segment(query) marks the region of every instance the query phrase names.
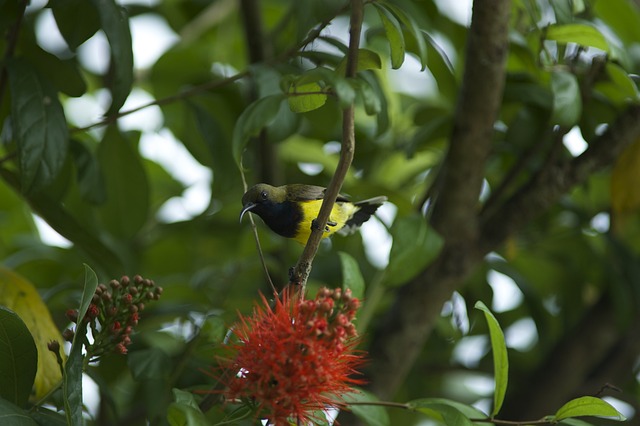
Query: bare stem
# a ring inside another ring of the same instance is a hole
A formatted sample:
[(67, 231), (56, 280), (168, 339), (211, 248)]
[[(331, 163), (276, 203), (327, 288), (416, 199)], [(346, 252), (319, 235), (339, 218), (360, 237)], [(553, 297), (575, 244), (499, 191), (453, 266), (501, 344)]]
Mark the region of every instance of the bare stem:
[[(323, 235), (325, 227), (340, 190), (353, 159), (355, 148), (354, 104), (343, 110), (342, 142), (340, 159), (330, 183), (325, 192), (323, 202), (310, 236), (304, 250), (290, 277), (291, 284), (300, 285), (302, 290), (300, 294), (304, 297), (304, 289), (311, 270), (312, 263)], [(353, 0), (351, 3), (350, 36), (345, 76), (350, 79), (356, 76), (357, 64), (364, 9), (363, 0)]]

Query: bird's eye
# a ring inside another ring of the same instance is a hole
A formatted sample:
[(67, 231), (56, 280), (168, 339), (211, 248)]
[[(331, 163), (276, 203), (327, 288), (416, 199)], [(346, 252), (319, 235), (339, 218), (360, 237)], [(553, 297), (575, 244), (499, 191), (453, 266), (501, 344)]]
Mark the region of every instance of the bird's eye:
[(262, 191), (260, 195), (263, 200), (266, 200), (268, 198), (268, 194), (267, 191)]

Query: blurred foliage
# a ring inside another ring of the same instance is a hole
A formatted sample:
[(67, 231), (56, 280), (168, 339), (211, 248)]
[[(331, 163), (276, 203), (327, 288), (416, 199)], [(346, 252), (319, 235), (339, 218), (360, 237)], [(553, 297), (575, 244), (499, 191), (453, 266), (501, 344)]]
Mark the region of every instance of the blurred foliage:
[[(113, 0), (52, 0), (46, 5), (36, 1), (23, 12), (26, 1), (0, 0), (0, 51), (3, 55), (0, 93), (0, 262), (36, 285), (60, 331), (68, 325), (63, 312), (79, 305), (84, 262), (92, 266), (102, 281), (128, 274), (150, 277), (165, 289), (162, 301), (144, 313), (127, 358), (112, 354), (88, 371), (98, 385), (101, 404), (94, 414), (94, 424), (163, 424), (171, 401), (189, 398), (176, 390), (208, 389), (213, 381), (205, 372), (215, 364), (215, 347), (238, 312), (249, 312), (259, 292), (269, 293), (248, 223), (237, 223), (243, 186), (237, 162), (241, 159), (249, 183), (306, 183), (326, 186), (339, 159), (334, 144), (341, 139), (341, 107), (355, 101), (357, 145), (354, 164), (342, 190), (357, 200), (384, 194), (396, 208), (394, 223), (385, 225), (394, 239), (389, 266), (373, 263), (367, 251), (384, 251), (384, 246), (367, 246), (359, 234), (322, 244), (311, 277), (311, 290), (321, 284), (335, 288), (354, 275), (366, 284), (363, 323), (371, 328), (393, 299), (395, 290), (436, 256), (442, 241), (418, 218), (448, 144), (463, 67), (468, 26), (444, 13), (444, 1), (388, 0), (365, 5), (365, 27), (358, 77), (350, 82), (341, 77), (349, 10), (341, 0), (256, 1), (257, 10), (241, 10), (253, 2), (181, 0), (119, 4)], [(600, 301), (609, 299), (614, 306), (610, 332), (622, 339), (640, 319), (640, 228), (638, 195), (640, 150), (637, 143), (625, 151), (614, 168), (592, 176), (485, 260), (460, 292), (462, 303), (451, 302), (397, 398), (402, 401), (435, 396), (476, 404), (489, 411), (488, 392), (468, 384), (491, 376), (492, 362), (485, 352), (462, 363), (462, 343), (489, 333), (478, 312), (471, 309), (477, 299), (490, 305), (495, 296), (486, 279), (491, 270), (508, 275), (523, 295), (520, 302), (497, 315), (509, 341), (509, 326), (529, 317), (537, 329), (534, 345), (510, 350), (510, 391), (523, 387), (558, 343), (568, 338)], [(505, 94), (486, 171), (487, 196), (506, 198), (537, 172), (554, 144), (553, 128), (581, 134), (586, 146), (628, 105), (639, 101), (636, 75), (640, 73), (640, 10), (628, 0), (513, 0)], [(205, 208), (176, 220), (167, 214), (167, 203), (189, 203), (190, 186), (171, 165), (140, 155), (141, 137), (171, 134), (201, 166), (211, 171)], [(164, 21), (177, 37), (157, 61), (144, 68), (135, 65), (129, 18), (152, 17)], [(270, 233), (259, 222), (258, 230), (269, 269), (277, 287), (284, 283), (302, 248)], [(135, 131), (116, 118), (133, 87), (148, 93), (160, 106), (162, 122), (150, 130), (137, 114)], [(611, 378), (624, 393), (614, 395), (640, 411), (637, 365)], [(109, 64), (98, 72), (84, 47), (97, 36), (107, 40)], [(67, 247), (50, 246), (41, 241), (34, 213), (72, 243)], [(390, 410), (391, 424), (418, 424), (418, 414)], [(45, 22), (56, 24), (65, 43), (48, 44)], [(246, 37), (261, 40), (262, 61), (252, 61)], [(242, 13), (258, 15), (263, 28), (245, 27)], [(88, 122), (71, 104), (100, 109)], [(221, 408), (207, 414), (212, 423), (226, 415)], [(610, 367), (605, 362), (588, 371), (595, 377)], [(602, 382), (576, 391), (595, 395)], [(569, 158), (572, 152), (562, 146), (559, 155)], [(519, 172), (503, 185), (511, 169)]]

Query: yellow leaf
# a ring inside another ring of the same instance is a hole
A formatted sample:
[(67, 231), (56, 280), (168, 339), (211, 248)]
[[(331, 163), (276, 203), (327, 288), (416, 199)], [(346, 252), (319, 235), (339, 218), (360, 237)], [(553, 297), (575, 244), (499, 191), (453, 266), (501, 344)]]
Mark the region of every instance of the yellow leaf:
[[(62, 346), (63, 340), (60, 332), (55, 325), (50, 313), (33, 284), (14, 272), (0, 266), (0, 305), (4, 305), (13, 311), (22, 319), (32, 335), (38, 352), (38, 363), (32, 398), (39, 399), (45, 395), (61, 381), (61, 373), (54, 354), (48, 350), (47, 345), (51, 340), (57, 340)], [(60, 354), (64, 357), (62, 350)]]

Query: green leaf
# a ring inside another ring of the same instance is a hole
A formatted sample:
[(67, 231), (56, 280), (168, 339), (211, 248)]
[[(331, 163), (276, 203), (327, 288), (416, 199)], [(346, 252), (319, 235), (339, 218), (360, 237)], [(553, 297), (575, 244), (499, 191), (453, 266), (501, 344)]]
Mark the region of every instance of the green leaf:
[(571, 127), (579, 121), (582, 110), (582, 103), (579, 84), (576, 77), (572, 73), (561, 71), (551, 73), (551, 87), (554, 97), (552, 123), (567, 127)]
[(99, 13), (101, 27), (105, 34), (109, 42), (111, 54), (111, 62), (110, 89), (112, 98), (111, 104), (105, 115), (110, 115), (119, 111), (129, 94), (131, 90), (133, 82), (133, 58), (131, 32), (130, 33), (129, 22), (125, 9), (117, 5), (116, 0), (91, 0)]
[(584, 396), (570, 401), (563, 405), (555, 414), (555, 420), (558, 421), (572, 417), (589, 416), (597, 416), (612, 417), (621, 421), (626, 420), (623, 415), (616, 410), (613, 406), (599, 398), (588, 396)]
[(133, 378), (137, 380), (150, 380), (167, 378), (171, 368), (171, 362), (167, 354), (161, 348), (152, 348), (131, 352), (127, 358), (127, 362), (132, 374)]
[(17, 142), (21, 175), (21, 187), (23, 192), (28, 193), (46, 186), (54, 180), (61, 170), (67, 155), (68, 145), (68, 130), (64, 113), (56, 92), (29, 64), (22, 60), (15, 59), (8, 62), (7, 66), (11, 91), (11, 110), (14, 134)]
[(356, 83), (355, 85), (358, 91), (362, 98), (365, 108), (365, 112), (369, 115), (374, 115), (380, 113), (382, 109), (382, 100), (385, 96), (381, 92), (376, 92), (367, 79), (359, 78), (351, 83)]
[(343, 279), (342, 287), (345, 289), (350, 289), (353, 296), (361, 300), (364, 298), (365, 283), (357, 261), (354, 257), (345, 252), (340, 251), (338, 254), (340, 259)]
[(65, 413), (68, 424), (78, 425), (83, 424), (82, 412), (83, 408), (82, 393), (82, 379), (84, 356), (82, 353), (83, 347), (86, 341), (86, 331), (87, 323), (82, 320), (85, 316), (93, 296), (98, 285), (98, 280), (96, 274), (89, 266), (85, 264), (85, 280), (79, 309), (78, 310), (78, 320), (72, 345), (65, 367), (65, 373), (63, 379), (63, 390)]
[[(377, 53), (367, 49), (359, 49), (356, 71), (359, 72), (371, 69), (382, 69), (382, 62), (380, 57)], [(336, 68), (335, 71), (336, 74), (341, 76), (345, 75), (347, 58), (346, 59), (346, 55)]]
[(48, 4), (51, 8), (59, 30), (71, 50), (74, 51), (83, 43), (95, 34), (100, 27), (100, 21), (98, 13), (95, 6), (90, 2), (86, 0), (50, 0)]
[(72, 138), (70, 147), (70, 151), (77, 169), (77, 178), (79, 191), (83, 199), (93, 204), (101, 204), (105, 202), (107, 197), (105, 184), (99, 162), (97, 161), (96, 156), (81, 142)]
[(0, 305), (0, 384), (0, 397), (23, 408), (27, 402), (33, 386), (37, 368), (37, 349), (33, 338), (26, 325), (16, 313)]
[(337, 70), (332, 70), (322, 67), (318, 67), (304, 73), (297, 82), (297, 84), (302, 84), (308, 82), (324, 81), (327, 86), (332, 89), (338, 98), (341, 107), (345, 108), (353, 103), (355, 99), (355, 92), (351, 85), (343, 76), (344, 70), (342, 73)]
[(269, 96), (259, 99), (248, 106), (239, 117), (234, 128), (232, 143), (233, 155), (235, 161), (238, 166), (241, 164), (241, 157), (244, 149), (250, 138), (258, 135), (262, 129), (275, 119), (281, 103), (284, 98), (283, 94), (278, 94)]
[(106, 229), (120, 238), (128, 239), (136, 235), (146, 222), (149, 216), (149, 183), (138, 151), (133, 148), (132, 142), (119, 132), (116, 126), (109, 126), (97, 150), (97, 155), (103, 174), (107, 192), (107, 199), (100, 209), (100, 214)]
[[(123, 266), (121, 261), (116, 254), (91, 232), (82, 226), (69, 212), (61, 203), (51, 198), (46, 192), (42, 191), (35, 194), (28, 195), (28, 200), (31, 208), (49, 224), (54, 229), (64, 237), (76, 244), (98, 263), (108, 270), (117, 271), (122, 270)], [(19, 191), (19, 181), (16, 174), (6, 169), (0, 168), (0, 176), (17, 191)]]
[(483, 302), (479, 301), (475, 304), (475, 308), (483, 311), (488, 325), (493, 354), (495, 383), (494, 402), (493, 410), (491, 416), (494, 417), (500, 410), (503, 403), (506, 392), (508, 381), (508, 361), (507, 350), (503, 332), (496, 318)]
[(423, 398), (408, 402), (410, 409), (423, 412), (421, 409), (429, 409), (435, 405), (441, 406), (443, 405), (451, 407), (467, 418), (475, 418), (479, 419), (488, 417), (483, 412), (471, 406), (455, 401), (443, 398)]
[(593, 47), (608, 53), (610, 52), (610, 48), (603, 34), (594, 27), (583, 24), (567, 24), (565, 25), (552, 25), (547, 28), (546, 35), (546, 39), (550, 40), (554, 40), (561, 44), (572, 43), (587, 47)]
[(27, 412), (14, 404), (0, 397), (0, 418), (3, 426), (37, 426), (38, 424), (35, 420), (30, 417)]
[(200, 409), (192, 393), (173, 388), (173, 393), (175, 401), (169, 405), (167, 412), (167, 420), (171, 426), (207, 426), (210, 424)]
[(396, 16), (404, 26), (408, 29), (415, 40), (417, 45), (418, 51), (417, 53), (421, 63), (421, 72), (427, 67), (428, 51), (426, 42), (416, 21), (403, 10), (395, 5), (385, 1), (383, 2), (384, 6)]
[(448, 426), (472, 426), (473, 424), (465, 414), (455, 406), (437, 399), (427, 399), (429, 398), (412, 401), (408, 403), (411, 409), (422, 413), (434, 419), (443, 423)]
[(387, 38), (389, 42), (392, 67), (394, 69), (398, 69), (404, 61), (405, 51), (405, 43), (404, 38), (400, 24), (395, 16), (386, 8), (384, 4), (373, 3), (377, 10), (384, 27)]
[(355, 392), (345, 395), (343, 399), (350, 411), (369, 426), (386, 426), (390, 425), (390, 420), (387, 412), (384, 407), (376, 405), (348, 405), (352, 402), (375, 402), (379, 401), (373, 394), (359, 389)]
[(411, 215), (397, 218), (390, 230), (393, 240), (389, 258), (389, 264), (385, 273), (385, 278), (388, 285), (400, 285), (411, 279), (426, 267), (439, 253), (443, 245), (443, 240), (434, 230), (430, 228), (422, 215), (416, 213)]
[[(317, 83), (314, 82), (300, 85), (294, 84), (291, 85), (288, 92), (289, 96), (287, 98), (290, 109), (296, 113), (301, 113), (311, 111), (321, 107), (327, 102), (327, 95), (323, 92), (322, 87)], [(297, 94), (302, 93), (301, 96)]]

